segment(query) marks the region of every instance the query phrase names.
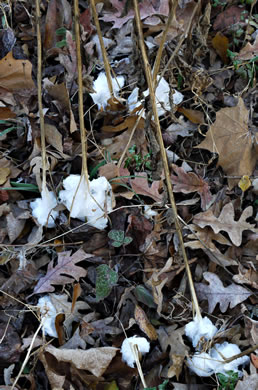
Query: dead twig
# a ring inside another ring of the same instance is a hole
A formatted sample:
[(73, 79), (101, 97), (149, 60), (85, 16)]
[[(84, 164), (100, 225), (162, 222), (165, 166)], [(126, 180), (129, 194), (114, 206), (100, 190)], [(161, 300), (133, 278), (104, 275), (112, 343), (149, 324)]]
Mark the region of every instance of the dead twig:
[(81, 49), (80, 42), (80, 34), (79, 13), (79, 9), (78, 0), (74, 0), (74, 5), (75, 27), (76, 50), (77, 60), (78, 84), (78, 89), (79, 111), (79, 115), (80, 133), (81, 137), (82, 155), (82, 176), (84, 175), (86, 181), (88, 184), (87, 154), (87, 136), (86, 130), (84, 124), (83, 101), (83, 94), (82, 71)]
[(157, 83), (157, 76), (159, 71), (162, 54), (166, 40), (169, 29), (172, 21), (175, 15), (176, 9), (178, 2), (178, 0), (174, 1), (170, 0), (170, 11), (166, 25), (165, 29), (162, 35), (161, 42), (159, 47), (154, 65), (153, 74), (154, 86), (154, 90), (156, 89)]
[(98, 16), (96, 9), (95, 2), (94, 0), (90, 0), (91, 7), (95, 25), (96, 27), (99, 40), (104, 63), (104, 66), (106, 74), (108, 86), (111, 97), (113, 97), (113, 88), (111, 74), (110, 66), (107, 55), (102, 35), (99, 21)]
[(40, 120), (41, 146), (42, 166), (42, 186), (41, 190), (45, 191), (46, 187), (47, 161), (46, 154), (45, 128), (44, 123), (44, 117), (42, 99), (42, 44), (40, 26), (40, 1), (38, 0), (36, 2), (36, 20), (37, 42), (37, 84), (38, 100), (38, 104)]
[(198, 0), (198, 1), (196, 4), (194, 9), (187, 27), (185, 33), (181, 35), (181, 37), (176, 47), (168, 61), (165, 66), (157, 83), (156, 87), (158, 86), (159, 82), (166, 72), (171, 63), (174, 59), (182, 45), (184, 41), (187, 37), (189, 33), (190, 29), (192, 25), (193, 19), (197, 11), (200, 6), (200, 1)]
[(179, 239), (182, 253), (184, 260), (187, 274), (194, 307), (197, 316), (200, 320), (202, 318), (194, 286), (186, 252), (185, 248), (181, 229), (177, 213), (177, 208), (175, 203), (169, 169), (167, 157), (166, 152), (163, 141), (156, 103), (154, 88), (150, 65), (148, 59), (145, 48), (144, 39), (142, 30), (141, 25), (140, 15), (137, 0), (134, 0), (135, 17), (136, 23), (137, 28), (139, 36), (139, 43), (141, 51), (144, 64), (146, 77), (150, 94), (150, 98), (154, 117), (154, 121), (156, 126), (157, 136), (161, 152), (161, 156), (163, 163), (165, 176), (169, 198), (174, 216), (176, 229)]

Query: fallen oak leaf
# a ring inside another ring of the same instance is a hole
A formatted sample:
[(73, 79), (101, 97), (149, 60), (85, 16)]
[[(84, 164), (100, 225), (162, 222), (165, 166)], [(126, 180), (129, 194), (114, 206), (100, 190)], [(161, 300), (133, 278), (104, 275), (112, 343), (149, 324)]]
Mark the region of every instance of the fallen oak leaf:
[(89, 371), (98, 378), (104, 373), (114, 357), (118, 349), (113, 347), (107, 347), (91, 348), (87, 350), (75, 349), (59, 349), (50, 345), (45, 348), (44, 353), (49, 353), (55, 357), (59, 362), (67, 362), (72, 364), (76, 366), (76, 368)]
[(73, 283), (74, 279), (78, 282), (80, 277), (85, 277), (87, 273), (85, 269), (76, 265), (79, 262), (93, 256), (86, 253), (80, 249), (71, 256), (71, 251), (64, 252), (58, 253), (58, 258), (56, 266), (54, 266), (54, 259), (49, 263), (46, 275), (40, 279), (34, 289), (33, 294), (39, 294), (45, 292), (53, 292), (55, 289), (52, 284), (63, 285), (69, 283)]
[(195, 283), (196, 290), (199, 300), (208, 300), (208, 312), (211, 313), (213, 312), (218, 302), (222, 313), (225, 313), (229, 306), (231, 309), (240, 303), (246, 300), (252, 293), (246, 289), (234, 283), (226, 287), (224, 287), (222, 282), (216, 274), (209, 272), (204, 272), (203, 275), (204, 279), (209, 283), (208, 285), (204, 283)]
[(210, 192), (208, 183), (203, 179), (192, 172), (186, 172), (182, 167), (178, 167), (176, 164), (172, 164), (172, 169), (176, 172), (177, 176), (171, 174), (171, 178), (173, 185), (173, 192), (181, 192), (186, 194), (194, 192), (199, 192), (201, 199), (201, 206), (203, 210), (207, 210), (211, 203), (213, 198)]
[[(218, 161), (218, 165), (222, 167), (225, 173), (230, 176), (235, 176), (252, 175), (257, 159), (257, 152), (254, 140), (252, 134), (248, 129), (248, 124), (249, 112), (246, 108), (242, 98), (239, 98), (238, 105), (234, 107), (224, 108), (217, 112), (215, 122), (209, 129), (204, 140), (197, 146), (194, 148), (199, 148), (206, 149), (214, 153), (218, 153), (219, 157)], [(236, 179), (228, 179), (229, 185), (232, 188), (239, 181)]]
[[(125, 16), (124, 12), (126, 8), (125, 0), (122, 1), (118, 0), (110, 0), (112, 7), (117, 11), (109, 12), (105, 12), (103, 17), (99, 19), (108, 22), (114, 22), (112, 28), (120, 28), (129, 20), (134, 18), (134, 10), (130, 8)], [(139, 6), (140, 18), (144, 19), (155, 14), (158, 15), (168, 16), (169, 9), (167, 0), (164, 0), (160, 2), (155, 1), (149, 2), (149, 0), (144, 0), (139, 2)]]
[(159, 190), (161, 186), (161, 180), (155, 181), (152, 182), (151, 186), (149, 186), (148, 180), (146, 172), (139, 172), (141, 173), (137, 173), (137, 175), (134, 179), (130, 180), (130, 183), (133, 190), (136, 194), (141, 195), (147, 196), (153, 199), (157, 202), (161, 202), (163, 198), (163, 195), (159, 193)]
[(237, 221), (234, 220), (234, 208), (232, 203), (227, 203), (223, 208), (218, 218), (213, 214), (212, 210), (208, 210), (204, 212), (198, 214), (193, 218), (193, 223), (203, 228), (206, 226), (210, 226), (215, 233), (219, 233), (221, 230), (227, 232), (233, 244), (240, 247), (242, 240), (242, 235), (243, 231), (248, 230), (255, 230), (252, 228), (256, 225), (246, 222), (246, 219), (253, 215), (253, 210), (252, 205), (243, 210), (243, 212), (239, 220)]

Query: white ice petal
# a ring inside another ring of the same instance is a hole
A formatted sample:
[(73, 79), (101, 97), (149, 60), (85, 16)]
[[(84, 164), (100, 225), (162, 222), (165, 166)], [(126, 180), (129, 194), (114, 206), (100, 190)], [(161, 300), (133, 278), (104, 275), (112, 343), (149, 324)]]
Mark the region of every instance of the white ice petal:
[(63, 182), (64, 189), (59, 194), (60, 202), (63, 203), (70, 212), (71, 217), (79, 219), (83, 221), (87, 221), (90, 225), (102, 230), (106, 227), (108, 222), (107, 213), (112, 211), (112, 190), (111, 186), (105, 177), (100, 177), (97, 179), (89, 181), (89, 188), (84, 176), (81, 180), (80, 175), (69, 175)]
[(41, 297), (38, 301), (37, 307), (40, 309), (41, 317), (42, 322), (43, 320), (43, 325), (42, 329), (46, 335), (57, 338), (58, 337), (55, 326), (55, 320), (57, 313), (57, 312), (49, 296), (45, 295), (46, 296)]
[(200, 353), (196, 353), (192, 358), (188, 358), (187, 360), (188, 366), (195, 374), (202, 377), (206, 377), (210, 376), (214, 374), (214, 368), (213, 363), (209, 354), (204, 352)]
[(196, 316), (193, 321), (189, 322), (185, 327), (185, 333), (188, 338), (191, 339), (193, 346), (196, 347), (201, 337), (204, 337), (205, 340), (211, 340), (218, 330), (207, 317), (205, 317), (200, 319)]
[(121, 348), (122, 360), (127, 363), (127, 365), (133, 368), (134, 366), (135, 360), (133, 352), (131, 348), (130, 344), (138, 345), (138, 349), (141, 353), (143, 355), (149, 352), (150, 346), (150, 345), (146, 338), (142, 337), (132, 336), (134, 337), (126, 338), (123, 342)]
[(53, 209), (57, 206), (57, 200), (54, 193), (53, 192), (49, 192), (47, 188), (46, 188), (42, 190), (41, 197), (30, 203), (30, 206), (32, 210), (32, 215), (37, 219), (38, 223), (42, 226), (46, 226), (50, 228), (56, 227), (55, 226), (55, 220), (58, 215), (58, 211), (54, 211)]
[[(93, 83), (93, 88), (95, 91), (95, 93), (90, 93), (91, 96), (95, 104), (97, 104), (100, 110), (102, 106), (105, 109), (107, 102), (110, 98), (111, 97), (108, 85), (106, 74), (102, 71), (98, 76), (98, 77)], [(112, 83), (114, 95), (117, 98), (120, 90), (124, 85), (125, 80), (123, 76), (118, 76), (116, 79), (112, 77)]]

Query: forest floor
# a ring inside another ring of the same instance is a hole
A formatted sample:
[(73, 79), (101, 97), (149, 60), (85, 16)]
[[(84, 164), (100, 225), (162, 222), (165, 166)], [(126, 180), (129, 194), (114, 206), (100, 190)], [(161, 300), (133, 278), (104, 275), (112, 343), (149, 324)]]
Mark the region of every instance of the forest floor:
[(258, 93), (256, 80), (258, 65), (258, 11), (256, 0), (178, 0), (106, 0), (101, 1), (69, 0), (15, 0), (1, 2), (0, 59), (0, 343), (0, 389), (63, 389), (126, 390), (133, 389), (258, 390), (258, 166)]

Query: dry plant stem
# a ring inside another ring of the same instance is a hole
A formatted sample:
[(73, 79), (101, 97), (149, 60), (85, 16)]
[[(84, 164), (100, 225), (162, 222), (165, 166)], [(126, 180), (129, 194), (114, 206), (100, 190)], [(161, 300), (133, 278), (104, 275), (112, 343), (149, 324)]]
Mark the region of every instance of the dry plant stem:
[(107, 55), (102, 35), (99, 21), (97, 11), (96, 12), (95, 0), (90, 0), (91, 7), (95, 25), (96, 27), (99, 40), (104, 63), (104, 66), (106, 74), (108, 86), (111, 97), (113, 97), (113, 91), (112, 80), (111, 75), (110, 66)]
[(161, 42), (159, 47), (154, 65), (153, 74), (154, 86), (154, 90), (156, 89), (157, 81), (157, 76), (159, 71), (162, 53), (163, 51), (167, 36), (171, 23), (175, 15), (176, 9), (178, 2), (178, 0), (173, 0), (175, 1), (170, 0), (170, 11), (169, 15), (164, 32), (163, 31)]
[(191, 16), (191, 18), (186, 29), (185, 33), (183, 34), (182, 35), (174, 51), (165, 66), (157, 83), (156, 87), (158, 86), (159, 82), (166, 72), (169, 66), (174, 59), (182, 45), (184, 41), (187, 37), (189, 33), (190, 29), (192, 25), (193, 19), (200, 5), (198, 0), (198, 3), (196, 3), (195, 7)]
[(41, 191), (46, 189), (46, 179), (47, 167), (46, 148), (45, 135), (44, 118), (42, 100), (42, 46), (40, 26), (40, 0), (36, 0), (36, 19), (37, 41), (37, 84), (38, 100), (38, 104), (40, 120), (41, 144), (42, 168), (42, 186)]
[(88, 183), (87, 155), (87, 145), (86, 130), (84, 125), (83, 102), (83, 94), (82, 71), (81, 49), (80, 44), (80, 34), (79, 13), (79, 9), (78, 0), (74, 0), (74, 5), (75, 27), (76, 50), (77, 60), (78, 84), (78, 89), (79, 111), (80, 135), (81, 135), (82, 157), (82, 176), (83, 174), (87, 183)]
[(35, 340), (38, 334), (44, 323), (45, 322), (41, 322), (34, 335), (31, 341), (30, 347), (29, 347), (25, 358), (18, 374), (16, 378), (15, 379), (14, 383), (12, 385), (11, 390), (13, 390), (15, 387), (18, 381), (21, 376), (26, 365), (29, 359), (32, 348)]
[(174, 216), (176, 229), (180, 243), (182, 253), (184, 260), (191, 293), (193, 302), (193, 306), (195, 310), (196, 315), (200, 321), (202, 318), (194, 286), (186, 252), (184, 245), (183, 238), (178, 217), (177, 214), (177, 210), (173, 193), (168, 163), (166, 152), (163, 141), (159, 120), (155, 97), (150, 65), (147, 56), (145, 48), (143, 34), (141, 26), (140, 15), (137, 0), (134, 0), (135, 18), (139, 36), (139, 44), (140, 46), (144, 64), (146, 77), (150, 94), (151, 103), (154, 117), (154, 121), (156, 126), (157, 136), (161, 152), (161, 155), (163, 163), (167, 187), (169, 198)]
[(142, 370), (141, 365), (139, 359), (139, 353), (137, 345), (130, 343), (130, 346), (134, 356), (135, 361), (140, 378), (142, 382), (143, 387), (146, 388), (148, 388), (147, 387)]
[(132, 130), (127, 144), (121, 156), (117, 165), (117, 166), (119, 169), (121, 165), (129, 147), (131, 142), (136, 129), (139, 123), (144, 111), (145, 110), (141, 109), (140, 113), (134, 126)]
[(258, 344), (255, 345), (238, 354), (233, 356), (230, 358), (224, 359), (225, 363), (229, 363), (236, 359), (249, 354), (253, 352), (258, 349)]

